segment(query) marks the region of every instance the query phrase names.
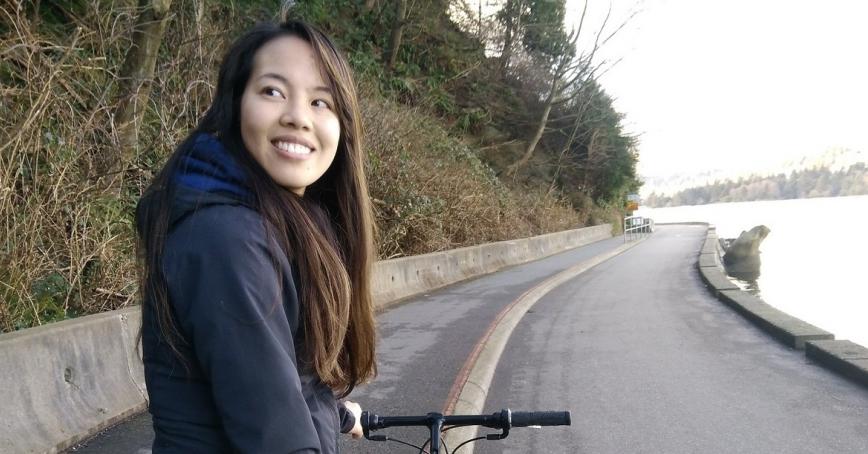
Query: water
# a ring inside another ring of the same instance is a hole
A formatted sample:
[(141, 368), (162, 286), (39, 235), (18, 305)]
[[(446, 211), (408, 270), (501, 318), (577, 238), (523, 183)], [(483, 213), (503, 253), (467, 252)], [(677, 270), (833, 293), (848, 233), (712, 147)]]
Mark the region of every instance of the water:
[(843, 197), (731, 203), (651, 209), (642, 207), (636, 214), (653, 218), (657, 222), (705, 221), (715, 225), (720, 238), (735, 238), (743, 231), (762, 224), (770, 228), (771, 232), (760, 247), (762, 264), (760, 276), (757, 281), (758, 291), (763, 300), (787, 313), (833, 333), (836, 339), (847, 339), (864, 346), (868, 346), (868, 196)]

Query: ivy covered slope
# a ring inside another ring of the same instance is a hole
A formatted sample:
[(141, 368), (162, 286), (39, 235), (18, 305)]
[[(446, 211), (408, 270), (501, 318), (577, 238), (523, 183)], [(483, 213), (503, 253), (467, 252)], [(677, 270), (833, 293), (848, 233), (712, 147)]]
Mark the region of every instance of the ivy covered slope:
[[(637, 189), (635, 141), (621, 130), (620, 116), (595, 78), (600, 66), (563, 30), (563, 1), (508, 0), (481, 17), (460, 1), (298, 0), (291, 14), (318, 24), (339, 42), (355, 68), (361, 93), (370, 182), (379, 228), (379, 255), (384, 259), (568, 229), (612, 220), (619, 215), (624, 195)], [(149, 180), (207, 107), (216, 84), (216, 68), (231, 39), (259, 20), (274, 19), (280, 0), (194, 0), (68, 0), (49, 2), (5, 2), (0, 7), (0, 236), (0, 332), (9, 331), (137, 303), (133, 208)]]

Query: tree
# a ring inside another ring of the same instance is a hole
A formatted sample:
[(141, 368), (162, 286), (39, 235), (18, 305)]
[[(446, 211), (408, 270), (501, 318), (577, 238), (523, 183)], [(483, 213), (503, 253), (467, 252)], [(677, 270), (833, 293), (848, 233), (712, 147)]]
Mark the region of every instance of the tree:
[(637, 159), (636, 149), (639, 139), (626, 133), (621, 126), (624, 117), (615, 109), (612, 99), (595, 79), (581, 84), (581, 91), (568, 102), (553, 110), (548, 128), (551, 132), (544, 139), (544, 149), (561, 151), (550, 187), (558, 183), (566, 190), (574, 189), (599, 201), (620, 202), (625, 194), (635, 191), (638, 187), (635, 170)]
[(508, 167), (507, 174), (514, 176), (531, 159), (548, 123), (552, 108), (556, 105), (571, 101), (582, 92), (583, 85), (596, 81), (601, 65), (595, 65), (595, 55), (599, 48), (622, 28), (627, 22), (622, 23), (615, 31), (603, 38), (611, 13), (610, 8), (600, 28), (595, 35), (593, 45), (589, 51), (577, 56), (576, 44), (582, 32), (587, 11), (587, 2), (585, 3), (578, 27), (568, 35), (563, 31), (564, 1), (533, 0), (531, 4), (529, 19), (523, 41), (525, 49), (539, 62), (551, 68), (547, 92), (542, 104), (542, 111), (532, 136), (522, 156)]
[(522, 19), (524, 15), (526, 0), (507, 0), (506, 4), (497, 14), (497, 20), (505, 27), (504, 40), (500, 60), (500, 64), (501, 70), (505, 72), (509, 66), (510, 61), (514, 44), (514, 38), (522, 26)]
[(406, 22), (407, 4), (407, 0), (395, 0), (396, 16), (392, 25), (388, 55), (386, 59), (386, 68), (391, 69), (395, 65), (401, 44), (403, 29)]
[(565, 0), (523, 0), (527, 8), (527, 12), (523, 25), (524, 30), (522, 41), (524, 49), (530, 54), (547, 61), (550, 65), (567, 53), (575, 54), (575, 46), (570, 44), (570, 40), (564, 28), (564, 20), (566, 12)]
[(138, 130), (148, 101), (157, 58), (157, 52), (162, 41), (169, 16), (172, 0), (139, 0), (139, 14), (132, 33), (131, 46), (126, 55), (120, 74), (120, 85), (116, 95), (116, 108), (114, 112), (114, 124), (117, 141), (117, 154), (103, 157), (100, 161), (100, 173), (104, 176), (108, 176), (107, 187), (117, 189), (122, 178), (122, 173), (134, 157), (138, 143)]

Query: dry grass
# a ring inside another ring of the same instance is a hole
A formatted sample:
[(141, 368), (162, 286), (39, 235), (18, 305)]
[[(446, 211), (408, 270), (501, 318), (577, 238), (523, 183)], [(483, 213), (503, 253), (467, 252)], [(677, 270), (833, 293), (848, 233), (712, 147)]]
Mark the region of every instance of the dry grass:
[[(0, 126), (0, 220), (4, 239), (0, 259), (0, 328), (4, 331), (43, 323), (79, 313), (100, 311), (126, 303), (133, 293), (128, 219), (122, 215), (123, 201), (105, 196), (96, 187), (90, 170), (93, 157), (108, 140), (110, 130), (105, 99), (112, 76), (105, 64), (106, 59), (92, 56), (114, 54), (118, 49), (110, 47), (119, 40), (104, 39), (101, 32), (110, 24), (98, 21), (95, 28), (77, 27), (68, 42), (56, 42), (54, 36), (40, 34), (22, 9), (5, 6), (0, 11), (3, 28), (9, 30), (0, 41), (2, 60), (2, 122)], [(93, 11), (93, 18), (100, 18), (99, 11)]]
[[(137, 159), (128, 166), (120, 193), (101, 189), (95, 169), (97, 160), (114, 153), (118, 139), (112, 122), (113, 96), (135, 11), (109, 2), (88, 2), (85, 10), (65, 30), (51, 30), (8, 2), (0, 3), (0, 230), (0, 333), (80, 315), (119, 308), (135, 302), (136, 284), (132, 219), (134, 206), (144, 186), (178, 141), (184, 137), (207, 106), (216, 81), (216, 67), (231, 30), (241, 29), (251, 22), (233, 15), (212, 12), (210, 21), (195, 24), (193, 11), (178, 11), (170, 25), (158, 63), (151, 98), (140, 133)], [(370, 163), (369, 178), (381, 234), (379, 251), (382, 258), (416, 254), (578, 227), (587, 221), (556, 195), (508, 188), (462, 141), (449, 136), (435, 120), (415, 110), (386, 101), (368, 89), (362, 103)]]
[[(0, 226), (4, 238), (0, 252), (0, 331), (9, 331), (78, 315), (114, 309), (132, 303), (136, 294), (132, 215), (134, 205), (153, 170), (194, 123), (210, 98), (212, 66), (221, 53), (220, 46), (200, 46), (196, 27), (185, 23), (186, 14), (179, 14), (173, 27), (190, 32), (169, 34), (156, 76), (152, 97), (140, 135), (140, 148), (137, 161), (130, 164), (120, 193), (102, 190), (95, 170), (98, 159), (113, 155), (118, 143), (112, 122), (113, 96), (135, 10), (106, 2), (89, 2), (85, 13), (76, 16), (76, 22), (63, 30), (49, 30), (32, 12), (4, 3), (0, 8), (0, 54), (3, 60), (0, 69)], [(217, 26), (210, 32), (211, 38), (223, 36), (224, 32)]]
[(497, 178), (492, 170), (479, 159), (474, 151), (457, 139), (449, 136), (437, 122), (413, 109), (366, 95), (362, 103), (371, 177), (371, 192), (375, 202), (380, 229), (380, 256), (384, 258), (423, 253), (574, 228), (583, 225), (584, 219), (563, 200), (550, 194), (509, 189)]

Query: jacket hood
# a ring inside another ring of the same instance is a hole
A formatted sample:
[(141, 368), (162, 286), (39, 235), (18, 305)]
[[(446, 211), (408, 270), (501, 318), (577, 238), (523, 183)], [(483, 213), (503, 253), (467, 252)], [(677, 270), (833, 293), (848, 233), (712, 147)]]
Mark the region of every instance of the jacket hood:
[(181, 156), (179, 166), (172, 178), (174, 186), (174, 196), (171, 201), (170, 228), (193, 211), (212, 205), (236, 205), (253, 206), (253, 194), (246, 182), (247, 176), (235, 158), (216, 137), (201, 132), (194, 139), (189, 151)]
[[(255, 202), (253, 193), (249, 187), (246, 174), (236, 159), (217, 138), (209, 134), (201, 133), (193, 137), (186, 150), (182, 150), (178, 167), (170, 178), (170, 183), (172, 195), (170, 200), (169, 231), (188, 215), (201, 208), (216, 205), (238, 205), (254, 208)], [(160, 203), (159, 190), (147, 193), (140, 201), (137, 208), (136, 219), (139, 232), (144, 233), (148, 227), (149, 213), (155, 213)]]

